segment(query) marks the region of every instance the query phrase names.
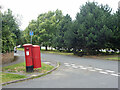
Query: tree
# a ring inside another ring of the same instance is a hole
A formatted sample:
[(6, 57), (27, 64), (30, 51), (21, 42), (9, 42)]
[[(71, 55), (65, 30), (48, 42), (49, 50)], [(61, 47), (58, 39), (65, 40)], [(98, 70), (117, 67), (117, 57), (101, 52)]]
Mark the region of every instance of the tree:
[(77, 49), (80, 50), (81, 48), (83, 52), (87, 54), (96, 54), (96, 51), (100, 51), (98, 50), (101, 49), (107, 48), (108, 44), (109, 44), (109, 40), (112, 36), (113, 34), (109, 24), (111, 13), (111, 8), (107, 6), (109, 5), (102, 6), (104, 5), (98, 5), (98, 4), (94, 2), (90, 3), (92, 2), (88, 2), (80, 8), (80, 13), (77, 13), (76, 20), (78, 29), (77, 27), (77, 35), (80, 37), (77, 37), (77, 38), (79, 42), (77, 45), (78, 45)]
[[(120, 38), (119, 33), (120, 35), (119, 24), (119, 19), (116, 17), (119, 17), (120, 14), (119, 9), (116, 13), (112, 13), (111, 14), (112, 10), (108, 5), (98, 5), (98, 3), (94, 2), (86, 2), (86, 4), (81, 6), (80, 9), (80, 13), (79, 11), (76, 15), (76, 19), (72, 21), (71, 17), (68, 14), (64, 16), (61, 10), (52, 11), (48, 11), (50, 12), (40, 14), (37, 18), (37, 20), (32, 20), (29, 24), (27, 28), (25, 29), (24, 34), (23, 36), (25, 37), (24, 42), (29, 43), (30, 43), (30, 37), (29, 33), (32, 29), (34, 33), (33, 40), (33, 44), (38, 44), (42, 46), (45, 46), (47, 51), (47, 47), (53, 47), (61, 51), (62, 50), (69, 51), (73, 50), (74, 54), (78, 54), (82, 55), (87, 54), (96, 54), (100, 53), (100, 50), (103, 49), (113, 49), (115, 50), (120, 49), (119, 46), (118, 41)], [(118, 20), (118, 24), (117, 22)]]
[(62, 12), (61, 10), (57, 10), (54, 12), (50, 11), (47, 13), (40, 14), (37, 18), (36, 22), (35, 20), (33, 20), (31, 21), (28, 26), (25, 30), (24, 32), (25, 42), (28, 43), (30, 42), (30, 38), (29, 33), (31, 30), (34, 32), (33, 40), (33, 44), (37, 44), (41, 46), (45, 46), (46, 47), (46, 51), (48, 46), (53, 46), (54, 48), (53, 40), (55, 35), (57, 31), (57, 29), (59, 26), (59, 24), (62, 18), (63, 17)]
[(120, 46), (119, 48), (120, 44), (120, 41), (119, 43), (120, 39), (120, 25), (119, 27), (120, 23), (120, 10), (119, 8), (116, 12), (116, 13), (113, 14), (111, 18), (111, 24), (112, 28), (113, 36), (110, 40), (111, 48), (116, 51), (117, 51), (117, 48), (120, 52)]
[(18, 25), (16, 22), (16, 20), (12, 14), (12, 12), (9, 8), (7, 12), (4, 12), (4, 14), (2, 14), (2, 43), (3, 47), (2, 45), (2, 51), (3, 53), (6, 52), (12, 51), (14, 46), (17, 45), (17, 42), (19, 38), (19, 33), (20, 35), (19, 31), (20, 32)]
[[(2, 52), (2, 12), (0, 11), (0, 52)], [(2, 9), (0, 8), (0, 9)], [(1, 7), (1, 6), (0, 6)]]
[(66, 47), (65, 36), (65, 32), (70, 29), (71, 22), (71, 18), (68, 14), (62, 18), (60, 23), (59, 24), (58, 28), (57, 26), (57, 31), (53, 40), (55, 45), (53, 46), (59, 50), (62, 49), (68, 49), (67, 45)]

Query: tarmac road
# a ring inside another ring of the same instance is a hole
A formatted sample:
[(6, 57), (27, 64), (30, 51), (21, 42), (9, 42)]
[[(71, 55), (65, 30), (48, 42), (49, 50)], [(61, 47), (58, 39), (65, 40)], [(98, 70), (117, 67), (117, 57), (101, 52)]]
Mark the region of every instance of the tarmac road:
[[(42, 61), (56, 61), (61, 63), (60, 67), (55, 71), (50, 74), (47, 75), (42, 77), (30, 80), (17, 83), (13, 83), (2, 87), (5, 88), (118, 88), (118, 78), (120, 77), (118, 71), (118, 61), (113, 61), (101, 60), (95, 59), (85, 58), (74, 56), (57, 55), (55, 54), (41, 53)], [(14, 54), (20, 56), (18, 57), (22, 57), (24, 56), (24, 52), (20, 51), (19, 50), (17, 54)]]

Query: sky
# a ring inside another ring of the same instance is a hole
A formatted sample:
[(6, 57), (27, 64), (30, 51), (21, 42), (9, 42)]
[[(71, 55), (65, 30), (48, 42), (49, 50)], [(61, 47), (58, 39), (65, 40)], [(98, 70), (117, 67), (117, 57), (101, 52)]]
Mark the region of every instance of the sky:
[(81, 11), (79, 10), (80, 6), (84, 5), (86, 1), (87, 3), (88, 1), (93, 2), (98, 2), (99, 6), (101, 4), (105, 5), (108, 4), (113, 10), (114, 13), (116, 11), (118, 7), (118, 3), (120, 0), (0, 0), (0, 4), (2, 7), (2, 12), (6, 11), (8, 8), (12, 10), (14, 16), (17, 17), (18, 21), (21, 21), (19, 22), (20, 26), (20, 29), (23, 30), (27, 27), (30, 21), (34, 19), (35, 20), (36, 20), (38, 15), (42, 13), (44, 13), (50, 11), (55, 11), (57, 9), (62, 10), (63, 14), (64, 15), (69, 14), (72, 18), (74, 20), (76, 16), (77, 12)]

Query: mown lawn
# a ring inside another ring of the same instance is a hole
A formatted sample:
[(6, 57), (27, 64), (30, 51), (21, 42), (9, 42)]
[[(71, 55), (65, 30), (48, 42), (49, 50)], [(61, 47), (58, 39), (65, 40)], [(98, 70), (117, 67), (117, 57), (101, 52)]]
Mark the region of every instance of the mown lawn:
[(21, 63), (12, 65), (4, 67), (2, 69), (3, 73), (5, 71), (16, 73), (14, 72), (25, 72), (26, 70), (25, 66), (25, 62), (23, 62)]
[[(16, 80), (23, 78), (24, 78), (28, 77), (25, 75), (30, 74), (31, 74), (35, 72), (40, 73), (46, 73), (46, 72), (51, 70), (55, 67), (54, 66), (48, 65), (44, 63), (40, 63), (42, 64), (42, 67), (37, 69), (34, 69), (34, 72), (28, 73), (26, 73), (26, 69), (25, 62), (23, 62), (21, 63), (8, 66), (2, 68), (3, 73), (2, 74), (2, 83), (5, 82)], [(18, 75), (21, 74), (23, 75)]]
[(41, 51), (44, 53), (49, 53), (53, 54), (66, 55), (75, 55), (72, 53), (63, 52), (55, 51)]
[(27, 77), (25, 75), (21, 75), (8, 73), (2, 73), (2, 83), (4, 83), (10, 81), (22, 79)]
[[(25, 62), (21, 62), (23, 63), (16, 64), (9, 66), (3, 67), (2, 70), (3, 72), (7, 71), (8, 72), (19, 73), (17, 72), (26, 73), (26, 69)], [(37, 71), (41, 73), (44, 73), (54, 68), (54, 66), (49, 65), (42, 63), (41, 62), (42, 66), (42, 67), (34, 70)]]
[(112, 60), (120, 60), (120, 59), (117, 55), (116, 57), (105, 58), (105, 59)]
[(94, 55), (92, 56), (85, 56), (83, 57), (89, 58), (100, 59), (105, 60), (109, 60), (120, 61), (120, 57), (117, 55), (95, 55), (97, 56)]

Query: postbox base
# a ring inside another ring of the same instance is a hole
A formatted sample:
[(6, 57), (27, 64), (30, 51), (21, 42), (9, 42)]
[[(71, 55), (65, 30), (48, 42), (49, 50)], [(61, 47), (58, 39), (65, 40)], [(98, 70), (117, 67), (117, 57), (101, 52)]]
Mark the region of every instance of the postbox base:
[(33, 72), (33, 65), (31, 66), (26, 66), (26, 72)]

